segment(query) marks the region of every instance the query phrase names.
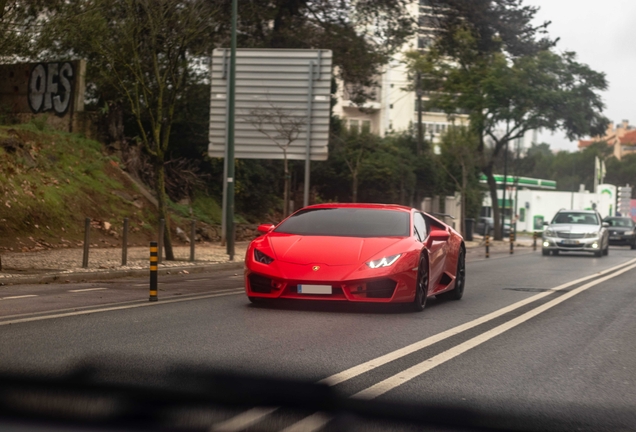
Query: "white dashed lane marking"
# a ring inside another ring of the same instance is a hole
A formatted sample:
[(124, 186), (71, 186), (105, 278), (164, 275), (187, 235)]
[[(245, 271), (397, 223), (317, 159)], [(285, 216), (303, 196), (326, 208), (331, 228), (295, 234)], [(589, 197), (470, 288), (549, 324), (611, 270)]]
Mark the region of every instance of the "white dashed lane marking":
[(107, 288), (101, 287), (97, 288), (90, 288), (82, 289), (70, 290), (67, 292), (75, 293), (92, 291), (107, 290)]
[(22, 295), (18, 296), (12, 296), (1, 298), (0, 299), (1, 300), (9, 300), (26, 298), (35, 297), (39, 297), (36, 295)]

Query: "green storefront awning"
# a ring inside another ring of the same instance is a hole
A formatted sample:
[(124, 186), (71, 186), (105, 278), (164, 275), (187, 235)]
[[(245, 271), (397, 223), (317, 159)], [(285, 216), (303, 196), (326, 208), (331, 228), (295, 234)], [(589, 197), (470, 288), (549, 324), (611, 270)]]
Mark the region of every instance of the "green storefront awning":
[[(506, 184), (511, 187), (516, 185), (520, 187), (526, 187), (530, 189), (540, 189), (555, 190), (557, 185), (555, 181), (551, 180), (539, 179), (524, 177), (506, 176)], [(504, 176), (496, 174), (494, 176), (497, 185), (503, 185), (504, 181)], [(487, 177), (482, 174), (480, 178), (480, 183), (487, 183)]]

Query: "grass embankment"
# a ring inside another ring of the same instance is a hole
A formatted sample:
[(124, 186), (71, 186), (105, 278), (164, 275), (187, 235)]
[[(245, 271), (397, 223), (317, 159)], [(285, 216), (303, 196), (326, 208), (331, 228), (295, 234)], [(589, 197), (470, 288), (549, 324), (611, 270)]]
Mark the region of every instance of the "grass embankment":
[[(84, 221), (87, 216), (92, 219), (91, 243), (103, 246), (118, 245), (124, 218), (129, 218), (131, 244), (146, 245), (148, 240), (156, 236), (157, 217), (155, 207), (139, 193), (138, 188), (122, 173), (117, 157), (105, 155), (100, 143), (75, 134), (39, 129), (35, 123), (0, 127), (0, 248), (12, 250), (36, 250), (53, 247), (75, 247), (81, 244), (84, 233)], [(208, 197), (202, 197), (193, 204), (195, 217), (204, 215), (207, 223), (217, 223), (220, 212), (215, 201)], [(189, 216), (189, 207), (173, 204), (175, 213), (173, 223), (180, 224)]]

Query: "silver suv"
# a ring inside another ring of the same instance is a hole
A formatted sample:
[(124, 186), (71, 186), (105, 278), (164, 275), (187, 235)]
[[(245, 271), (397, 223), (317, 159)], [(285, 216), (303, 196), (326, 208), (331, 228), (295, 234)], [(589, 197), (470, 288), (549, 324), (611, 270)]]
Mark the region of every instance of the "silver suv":
[(607, 229), (608, 223), (602, 221), (600, 214), (595, 211), (569, 210), (561, 210), (554, 217), (550, 224), (545, 223), (547, 227), (543, 233), (543, 238), (542, 251), (543, 255), (549, 255), (551, 251), (553, 255), (557, 255), (561, 252), (567, 251), (586, 252), (594, 253), (595, 256), (600, 257), (608, 254), (609, 246), (609, 234)]

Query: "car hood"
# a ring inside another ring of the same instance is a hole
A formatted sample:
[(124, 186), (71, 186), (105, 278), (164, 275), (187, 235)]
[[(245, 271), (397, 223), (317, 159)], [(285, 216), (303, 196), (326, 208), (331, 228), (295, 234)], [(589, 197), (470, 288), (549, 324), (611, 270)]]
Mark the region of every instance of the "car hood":
[(555, 224), (549, 226), (549, 229), (559, 232), (582, 233), (598, 232), (601, 228), (597, 225), (575, 224)]
[(279, 261), (297, 264), (324, 264), (332, 266), (359, 264), (369, 260), (385, 249), (403, 240), (403, 238), (387, 237), (361, 238), (351, 237), (305, 236), (277, 233), (273, 233), (268, 236), (269, 245)]
[(619, 233), (631, 232), (635, 229), (634, 228), (628, 227), (608, 227), (607, 229), (612, 232), (621, 232)]

